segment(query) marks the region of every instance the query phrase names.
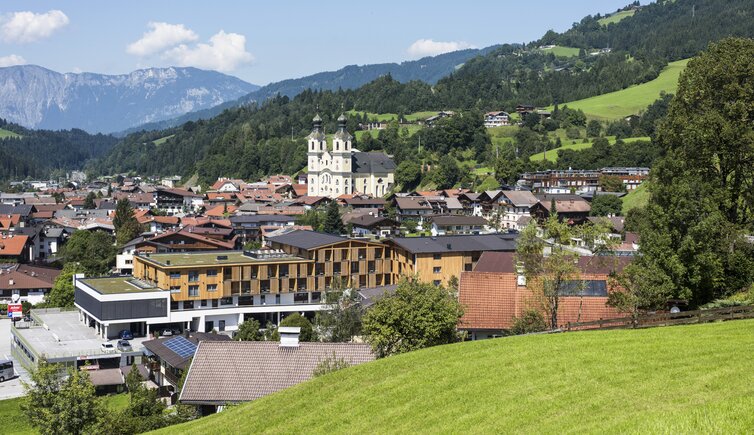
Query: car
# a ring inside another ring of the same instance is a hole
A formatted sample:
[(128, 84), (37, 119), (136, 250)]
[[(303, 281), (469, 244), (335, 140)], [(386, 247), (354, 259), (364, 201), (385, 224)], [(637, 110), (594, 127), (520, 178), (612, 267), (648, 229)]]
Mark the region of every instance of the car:
[(101, 344), (101, 349), (106, 352), (110, 352), (115, 351), (115, 347), (112, 343), (106, 342), (105, 342)]
[(119, 333), (119, 338), (123, 340), (132, 340), (134, 337), (133, 333), (129, 330), (121, 330)]
[(129, 341), (127, 340), (122, 340), (124, 339), (117, 341), (117, 349), (121, 351), (131, 351), (132, 347)]
[(165, 328), (160, 331), (160, 335), (163, 336), (172, 336), (173, 334), (173, 330), (169, 328)]

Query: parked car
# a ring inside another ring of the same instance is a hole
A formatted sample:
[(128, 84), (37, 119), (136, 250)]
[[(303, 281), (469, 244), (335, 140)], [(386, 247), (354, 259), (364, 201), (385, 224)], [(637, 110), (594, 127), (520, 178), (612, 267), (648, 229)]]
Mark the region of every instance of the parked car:
[(169, 328), (165, 328), (160, 331), (160, 335), (163, 336), (170, 336), (174, 335), (173, 332), (173, 330)]
[(105, 342), (101, 344), (101, 349), (106, 352), (111, 352), (115, 351), (115, 347), (112, 343), (106, 342)]
[(119, 338), (123, 340), (132, 340), (134, 337), (133, 333), (129, 330), (121, 330), (119, 333)]
[(127, 340), (122, 340), (124, 339), (117, 341), (117, 349), (120, 351), (132, 351), (132, 347), (129, 341)]

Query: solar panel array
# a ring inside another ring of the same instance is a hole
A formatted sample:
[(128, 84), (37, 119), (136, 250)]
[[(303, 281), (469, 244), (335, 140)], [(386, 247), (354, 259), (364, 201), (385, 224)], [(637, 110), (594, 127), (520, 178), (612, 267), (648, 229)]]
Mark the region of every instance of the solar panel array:
[(163, 343), (165, 346), (176, 354), (183, 358), (191, 357), (196, 352), (197, 346), (182, 336), (178, 336), (167, 340)]

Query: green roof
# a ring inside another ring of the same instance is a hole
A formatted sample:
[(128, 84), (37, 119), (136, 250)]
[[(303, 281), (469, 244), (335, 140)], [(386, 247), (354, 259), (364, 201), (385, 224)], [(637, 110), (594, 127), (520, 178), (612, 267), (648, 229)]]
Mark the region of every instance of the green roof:
[(249, 264), (292, 261), (305, 261), (303, 258), (290, 255), (264, 259), (256, 258), (244, 255), (243, 251), (212, 251), (208, 252), (176, 253), (165, 253), (145, 255), (139, 257), (148, 262), (166, 267), (205, 266), (213, 266), (233, 264)]
[(123, 277), (93, 278), (80, 280), (84, 283), (101, 294), (119, 294), (130, 293), (153, 292), (162, 291), (162, 290), (150, 284), (140, 280), (135, 279), (129, 276)]

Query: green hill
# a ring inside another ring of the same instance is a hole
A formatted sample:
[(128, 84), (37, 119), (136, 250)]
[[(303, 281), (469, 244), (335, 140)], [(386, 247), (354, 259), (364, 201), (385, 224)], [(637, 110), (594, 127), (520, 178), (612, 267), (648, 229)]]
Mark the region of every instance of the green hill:
[(646, 183), (643, 183), (636, 189), (630, 192), (622, 198), (623, 203), (622, 210), (624, 215), (630, 210), (634, 208), (646, 206), (649, 200), (650, 193), (647, 189)]
[(20, 135), (14, 132), (4, 129), (0, 128), (0, 139), (3, 139), (9, 137), (21, 137)]
[(441, 346), (385, 359), (336, 372), (272, 395), (193, 422), (165, 429), (164, 433), (196, 434), (217, 433), (616, 433), (620, 432), (661, 433), (745, 433), (754, 428), (754, 383), (750, 381), (754, 368), (754, 320), (637, 330), (620, 330), (525, 336)]
[[(568, 144), (547, 151), (547, 160), (554, 162), (556, 162), (558, 158), (557, 152), (560, 150), (570, 149), (579, 151), (593, 147), (592, 146), (592, 142), (581, 139), (580, 141), (574, 144)], [(650, 137), (635, 137), (633, 138), (624, 138), (623, 141), (627, 143), (639, 141), (649, 141)], [(529, 157), (531, 161), (540, 161), (544, 160), (544, 153), (540, 152)], [(615, 144), (617, 140), (614, 136), (608, 136), (607, 138), (612, 146)]]
[(626, 18), (635, 15), (636, 10), (632, 9), (630, 10), (617, 12), (605, 17), (598, 20), (598, 23), (605, 26), (612, 23), (617, 23)]
[(661, 92), (674, 93), (677, 88), (679, 75), (690, 59), (687, 59), (669, 63), (656, 79), (643, 84), (632, 86), (622, 90), (567, 103), (568, 108), (583, 110), (587, 117), (606, 120), (612, 120), (638, 113), (658, 98)]

